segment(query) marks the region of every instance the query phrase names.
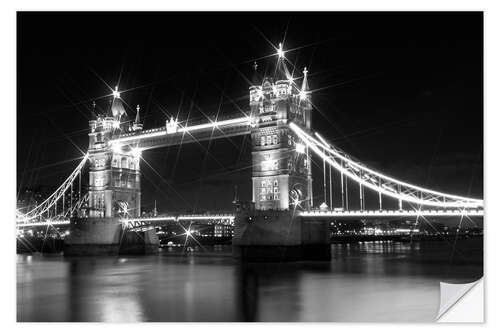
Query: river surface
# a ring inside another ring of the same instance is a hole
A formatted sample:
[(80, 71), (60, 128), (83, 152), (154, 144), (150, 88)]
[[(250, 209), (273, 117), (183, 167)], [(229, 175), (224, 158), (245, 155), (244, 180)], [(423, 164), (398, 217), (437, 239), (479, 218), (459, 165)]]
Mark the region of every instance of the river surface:
[(17, 255), (17, 315), (18, 321), (218, 321), (399, 321), (434, 321), (439, 307), (439, 282), (462, 283), (475, 281), (483, 275), (483, 263), (482, 238), (447, 242), (443, 241), (406, 243), (379, 241), (332, 245), (332, 260), (328, 262), (313, 262), (240, 264), (232, 259), (230, 246), (212, 246), (193, 254), (179, 253), (180, 249), (162, 249), (159, 255), (141, 256), (68, 258), (61, 255)]

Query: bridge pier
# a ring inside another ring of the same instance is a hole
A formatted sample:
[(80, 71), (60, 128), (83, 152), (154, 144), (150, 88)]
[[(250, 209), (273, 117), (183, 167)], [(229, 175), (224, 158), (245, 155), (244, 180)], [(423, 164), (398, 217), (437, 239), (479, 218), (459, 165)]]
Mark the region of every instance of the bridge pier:
[(133, 254), (137, 255), (158, 253), (158, 249), (159, 241), (154, 229), (143, 231), (130, 231), (123, 228), (119, 218), (77, 218), (70, 221), (69, 235), (65, 238), (64, 245), (64, 256), (106, 255)]
[(264, 211), (256, 210), (251, 207), (245, 207), (239, 206), (235, 218), (233, 244), (233, 257), (243, 261), (272, 261), (331, 260), (331, 255), (328, 222), (319, 220), (303, 219), (297, 212), (286, 210), (270, 210)]

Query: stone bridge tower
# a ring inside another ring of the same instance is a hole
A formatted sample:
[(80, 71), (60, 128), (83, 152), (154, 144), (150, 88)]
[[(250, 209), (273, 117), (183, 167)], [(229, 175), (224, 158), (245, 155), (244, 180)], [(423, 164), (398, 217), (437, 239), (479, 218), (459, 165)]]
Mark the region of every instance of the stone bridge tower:
[(307, 91), (307, 72), (305, 68), (302, 86), (298, 87), (287, 70), (284, 57), (280, 56), (274, 75), (267, 75), (262, 80), (258, 77), (256, 65), (254, 65), (254, 84), (250, 88), (250, 104), (252, 116), (255, 121), (251, 134), (252, 142), (252, 163), (253, 201), (257, 210), (268, 210), (309, 209), (312, 205), (312, 187), (311, 162), (309, 151), (297, 136), (288, 127), (288, 122), (293, 122), (309, 132), (311, 124), (311, 105)]
[(110, 144), (112, 139), (123, 133), (143, 129), (140, 123), (138, 107), (135, 123), (131, 124), (120, 97), (120, 93), (116, 89), (107, 111), (103, 113), (96, 113), (94, 104), (93, 118), (89, 123), (90, 127), (89, 140), (89, 217), (136, 217), (140, 215), (141, 200), (140, 179), (140, 151), (133, 147)]

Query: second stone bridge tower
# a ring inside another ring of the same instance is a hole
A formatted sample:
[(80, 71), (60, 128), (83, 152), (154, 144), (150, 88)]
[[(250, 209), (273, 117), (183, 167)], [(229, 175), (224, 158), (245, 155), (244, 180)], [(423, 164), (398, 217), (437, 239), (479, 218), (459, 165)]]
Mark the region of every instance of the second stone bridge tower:
[(250, 87), (250, 105), (254, 126), (251, 133), (252, 143), (252, 175), (253, 201), (257, 210), (266, 210), (309, 209), (312, 205), (312, 187), (311, 162), (309, 151), (296, 135), (289, 129), (288, 123), (293, 122), (309, 132), (311, 124), (311, 105), (307, 91), (307, 72), (305, 68), (302, 86), (298, 87), (286, 69), (284, 61), (281, 57), (274, 75), (264, 76), (261, 82), (256, 72), (254, 79), (256, 84)]

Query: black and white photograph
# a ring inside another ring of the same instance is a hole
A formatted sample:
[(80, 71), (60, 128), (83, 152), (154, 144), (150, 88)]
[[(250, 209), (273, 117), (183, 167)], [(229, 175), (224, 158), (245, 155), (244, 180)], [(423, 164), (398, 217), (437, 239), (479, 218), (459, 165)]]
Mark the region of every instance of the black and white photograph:
[[(442, 320), (471, 291), (482, 289), (485, 224), (484, 184), (484, 11), (282, 11), (15, 11), (15, 20), (15, 138), (8, 144), (15, 145), (15, 221), (4, 221), (15, 234), (15, 248), (5, 255), (15, 258), (15, 308), (17, 324), (31, 322), (223, 322), (434, 323)], [(481, 305), (479, 319), (462, 321), (484, 322)]]

